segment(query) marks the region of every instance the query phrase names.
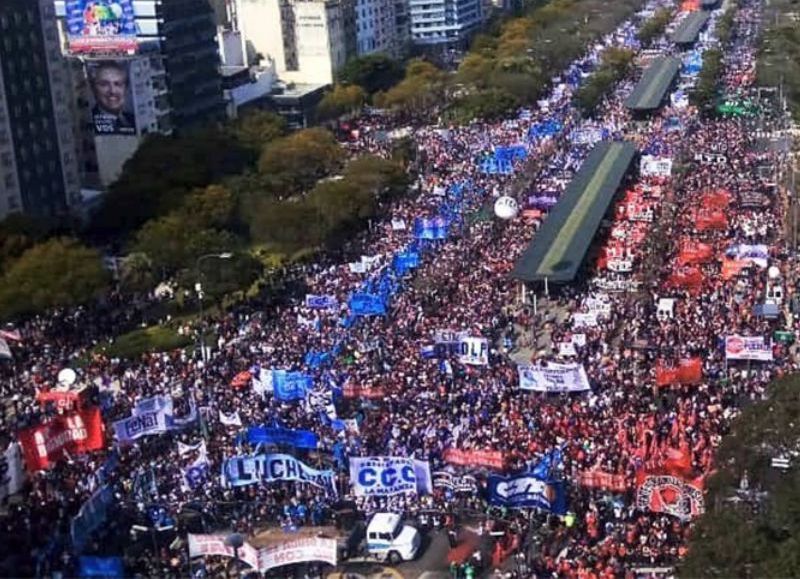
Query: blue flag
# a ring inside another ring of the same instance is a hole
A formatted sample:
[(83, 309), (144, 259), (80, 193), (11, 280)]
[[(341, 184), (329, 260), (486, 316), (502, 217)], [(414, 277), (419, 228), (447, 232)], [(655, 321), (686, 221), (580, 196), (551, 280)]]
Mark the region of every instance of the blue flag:
[(488, 476), (488, 483), (489, 499), (491, 504), (515, 508), (528, 508), (533, 507), (557, 514), (566, 514), (566, 495), (563, 481), (551, 481), (539, 479), (529, 474), (523, 474), (509, 477), (494, 475)]
[(311, 389), (313, 381), (312, 377), (301, 372), (281, 370), (272, 370), (272, 380), (274, 395), (277, 400), (286, 401), (291, 401), (305, 398), (307, 392)]
[(279, 426), (269, 427), (260, 426), (248, 428), (247, 435), (248, 442), (252, 445), (263, 443), (266, 444), (287, 445), (302, 449), (316, 449), (318, 445), (318, 438), (316, 434), (307, 430), (295, 430)]
[(80, 577), (124, 578), (124, 569), (122, 557), (108, 557), (86, 556), (81, 556), (79, 559), (79, 573)]
[(367, 293), (353, 293), (349, 301), (349, 307), (352, 315), (357, 316), (386, 315), (386, 306), (381, 296)]

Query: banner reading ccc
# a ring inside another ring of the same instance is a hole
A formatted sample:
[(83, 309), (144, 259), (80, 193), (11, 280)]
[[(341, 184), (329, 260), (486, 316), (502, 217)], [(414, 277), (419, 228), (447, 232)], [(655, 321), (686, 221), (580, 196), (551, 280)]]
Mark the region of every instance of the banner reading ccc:
[(350, 477), (355, 496), (386, 496), (403, 493), (413, 493), (424, 494), (429, 493), (432, 487), (430, 471), (428, 462), (402, 457), (350, 457)]

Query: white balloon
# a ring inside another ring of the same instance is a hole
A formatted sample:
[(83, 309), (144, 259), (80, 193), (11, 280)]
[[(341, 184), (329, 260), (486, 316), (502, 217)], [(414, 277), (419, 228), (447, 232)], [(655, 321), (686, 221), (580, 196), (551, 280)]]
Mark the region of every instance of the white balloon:
[(502, 196), (495, 201), (494, 208), (495, 215), (499, 218), (505, 220), (513, 219), (518, 215), (519, 209), (516, 200), (508, 196)]
[(768, 268), (768, 277), (771, 279), (776, 279), (780, 277), (780, 269), (776, 266), (772, 266)]
[(77, 374), (73, 369), (69, 368), (63, 368), (58, 374), (57, 380), (59, 384), (63, 387), (68, 388), (74, 384), (77, 378)]

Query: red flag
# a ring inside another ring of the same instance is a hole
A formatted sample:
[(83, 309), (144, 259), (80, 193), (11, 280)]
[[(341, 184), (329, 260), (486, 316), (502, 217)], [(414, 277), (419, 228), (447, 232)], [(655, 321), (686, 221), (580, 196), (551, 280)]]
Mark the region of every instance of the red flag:
[(696, 384), (702, 380), (702, 360), (698, 357), (693, 357), (693, 358), (681, 360), (679, 364), (678, 373), (678, 381), (682, 384)]
[(90, 451), (102, 449), (104, 445), (104, 428), (99, 408), (95, 407), (69, 414), (59, 416), (46, 423), (20, 431), (18, 435), (27, 467), (31, 472), (45, 469), (64, 457), (66, 453), (75, 454), (82, 454)]
[(59, 391), (52, 390), (48, 391), (41, 391), (36, 395), (36, 399), (43, 407), (49, 402), (53, 402), (58, 409), (67, 410), (71, 410), (80, 407), (80, 393), (73, 391)]
[(624, 475), (614, 474), (598, 470), (590, 470), (582, 472), (578, 475), (578, 484), (590, 488), (598, 488), (615, 492), (626, 492), (627, 486)]
[(725, 209), (730, 203), (731, 199), (731, 195), (729, 191), (720, 189), (718, 191), (706, 193), (701, 200), (701, 205), (705, 208)]
[(728, 225), (727, 216), (721, 211), (701, 211), (696, 215), (695, 224), (697, 231), (718, 230), (722, 230), (727, 229)]
[(666, 513), (685, 520), (704, 513), (703, 482), (702, 477), (692, 480), (670, 474), (652, 473), (641, 470), (637, 475), (637, 488), (636, 505), (639, 510)]

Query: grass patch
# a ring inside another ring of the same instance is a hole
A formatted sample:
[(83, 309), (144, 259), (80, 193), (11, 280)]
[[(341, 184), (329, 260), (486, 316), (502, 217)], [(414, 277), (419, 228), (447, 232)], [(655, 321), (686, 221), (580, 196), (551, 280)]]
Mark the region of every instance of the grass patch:
[(158, 325), (132, 331), (118, 337), (112, 342), (100, 345), (93, 349), (93, 353), (100, 354), (113, 358), (135, 358), (146, 352), (164, 352), (186, 347), (193, 343), (193, 336), (179, 334), (176, 328), (170, 325)]

